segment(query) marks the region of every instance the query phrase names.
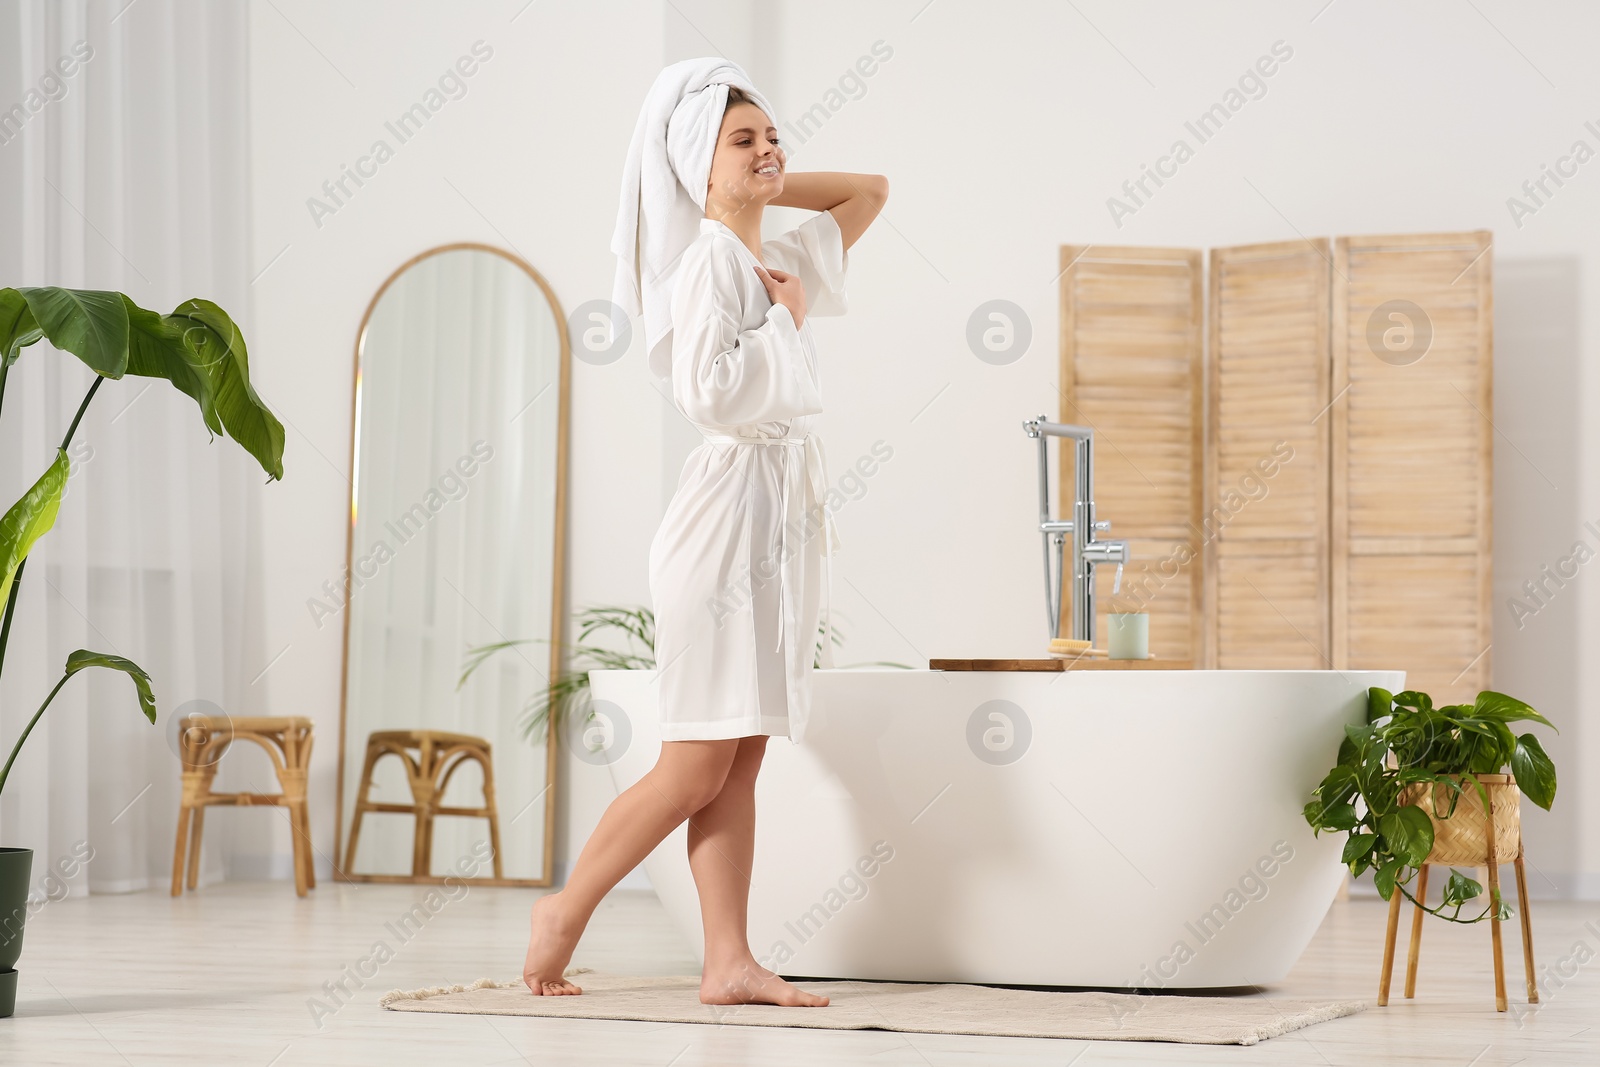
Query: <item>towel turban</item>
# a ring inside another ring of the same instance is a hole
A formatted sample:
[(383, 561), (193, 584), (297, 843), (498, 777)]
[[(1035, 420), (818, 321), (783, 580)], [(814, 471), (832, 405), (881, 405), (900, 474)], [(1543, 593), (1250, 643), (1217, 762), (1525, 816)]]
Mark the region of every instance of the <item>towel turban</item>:
[(671, 301), (678, 260), (699, 233), (704, 216), (709, 173), (731, 85), (743, 90), (775, 125), (772, 108), (739, 65), (717, 56), (671, 63), (658, 74), (641, 108), (624, 166), (619, 212), (611, 247), (618, 258), (612, 299), (625, 313), (644, 316), (649, 371), (657, 378), (671, 377)]

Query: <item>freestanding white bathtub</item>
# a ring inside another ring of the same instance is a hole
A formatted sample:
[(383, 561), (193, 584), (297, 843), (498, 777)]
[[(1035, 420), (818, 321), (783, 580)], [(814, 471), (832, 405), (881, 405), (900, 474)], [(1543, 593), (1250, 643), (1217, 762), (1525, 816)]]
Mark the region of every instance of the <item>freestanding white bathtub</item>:
[[(1314, 838), (1300, 811), (1336, 755), (1344, 724), (1364, 722), (1367, 686), (1403, 690), (1404, 672), (1081, 670), (1053, 673), (878, 670), (816, 670), (812, 715), (803, 744), (771, 740), (757, 787), (758, 826), (749, 931), (757, 959), (785, 976), (1189, 990), (1281, 982), (1318, 928), (1342, 880), (1341, 834)], [(660, 751), (653, 671), (595, 671), (589, 674), (598, 712), (625, 721), (606, 757), (618, 792), (641, 779)], [(681, 825), (644, 862), (652, 886), (698, 956), (703, 947), (698, 904)]]

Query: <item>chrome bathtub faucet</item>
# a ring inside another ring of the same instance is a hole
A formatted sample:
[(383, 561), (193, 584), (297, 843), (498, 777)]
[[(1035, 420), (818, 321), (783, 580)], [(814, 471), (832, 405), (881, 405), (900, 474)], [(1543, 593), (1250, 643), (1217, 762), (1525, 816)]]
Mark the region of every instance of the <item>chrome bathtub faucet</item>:
[[(1051, 422), (1042, 414), (1034, 419), (1024, 420), (1022, 429), (1039, 443), (1040, 530), (1043, 537), (1048, 621), (1047, 628), (1051, 638), (1059, 637), (1060, 602), (1063, 579), (1064, 546), (1071, 534), (1072, 613), (1070, 637), (1094, 643), (1096, 618), (1094, 570), (1098, 564), (1116, 562), (1117, 568), (1112, 595), (1119, 593), (1122, 571), (1131, 554), (1126, 540), (1098, 539), (1096, 535), (1111, 528), (1108, 520), (1095, 520), (1093, 496), (1093, 430), (1088, 427)], [(1076, 492), (1072, 519), (1051, 519), (1048, 438), (1052, 436), (1072, 438), (1075, 446)]]

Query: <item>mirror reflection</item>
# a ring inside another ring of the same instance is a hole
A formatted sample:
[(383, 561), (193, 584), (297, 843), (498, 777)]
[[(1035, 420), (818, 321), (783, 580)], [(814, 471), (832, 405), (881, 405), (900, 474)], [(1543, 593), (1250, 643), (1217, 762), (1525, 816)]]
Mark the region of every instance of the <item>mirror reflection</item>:
[[(392, 881), (487, 878), (518, 884), (550, 884), (554, 753), (548, 726), (530, 733), (524, 710), (555, 675), (560, 591), (567, 342), (562, 314), (544, 280), (524, 261), (488, 246), (454, 245), (424, 253), (392, 275), (370, 305), (357, 347), (341, 764), (339, 866), (352, 879)], [(519, 643), (487, 659), (462, 680), (469, 651), (504, 642)]]

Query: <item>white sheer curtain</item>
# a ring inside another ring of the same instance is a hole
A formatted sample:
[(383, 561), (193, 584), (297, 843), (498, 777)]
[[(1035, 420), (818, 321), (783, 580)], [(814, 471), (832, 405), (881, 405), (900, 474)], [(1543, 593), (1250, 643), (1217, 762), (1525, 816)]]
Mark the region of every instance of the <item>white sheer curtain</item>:
[[(6, 751), (60, 674), (67, 655), (78, 647), (127, 655), (151, 673), (162, 718), (154, 728), (140, 716), (128, 678), (108, 671), (86, 671), (68, 683), (26, 745), (0, 800), (0, 844), (35, 849), (33, 883), (87, 842), (94, 855), (73, 881), (73, 891), (121, 891), (166, 883), (170, 873), (179, 784), (179, 764), (169, 747), (170, 717), (189, 701), (208, 701), (234, 714), (266, 712), (250, 673), (267, 661), (261, 650), (258, 510), (265, 474), (232, 440), (209, 441), (195, 403), (163, 381), (130, 377), (103, 383), (75, 436), (72, 477), (55, 528), (35, 549), (27, 564), (0, 687), (0, 742)], [(143, 306), (167, 312), (191, 296), (215, 300), (250, 334), (249, 289), (246, 5), (199, 0), (9, 1), (0, 3), (0, 283), (122, 290)], [(79, 361), (42, 343), (28, 349), (11, 369), (0, 414), (0, 509), (7, 506), (45, 469), (94, 376)], [(256, 815), (209, 821), (203, 878), (218, 877), (230, 833), (282, 833)], [(217, 787), (277, 789), (262, 757), (229, 755)]]

